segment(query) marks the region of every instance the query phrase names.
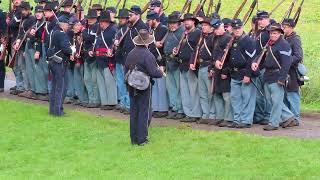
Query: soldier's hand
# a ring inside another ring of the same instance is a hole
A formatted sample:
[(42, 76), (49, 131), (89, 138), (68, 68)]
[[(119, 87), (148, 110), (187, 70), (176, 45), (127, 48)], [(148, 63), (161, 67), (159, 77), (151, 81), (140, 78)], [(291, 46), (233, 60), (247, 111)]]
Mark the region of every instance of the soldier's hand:
[(40, 52), (36, 51), (34, 55), (34, 59), (37, 60), (41, 59), (40, 58)]
[(257, 71), (258, 69), (258, 64), (256, 63), (252, 63), (251, 67), (253, 71)]
[(16, 50), (17, 51), (19, 47), (20, 43), (21, 42), (16, 42), (13, 46), (14, 50)]
[(80, 58), (80, 54), (78, 53), (76, 53), (75, 56), (76, 58)]
[(155, 41), (155, 44), (157, 48), (162, 48), (163, 44), (161, 42), (157, 41), (156, 43)]
[(215, 63), (215, 66), (216, 68), (221, 70), (222, 69), (222, 65), (221, 61), (217, 60)]
[(282, 86), (285, 86), (285, 81), (278, 80), (278, 82), (277, 83)]
[(8, 25), (10, 22), (11, 20), (8, 16), (6, 19), (6, 24)]
[(35, 36), (36, 32), (36, 30), (35, 29), (31, 29), (30, 34), (30, 35)]
[(212, 70), (211, 69), (208, 73), (208, 77), (211, 78), (214, 76), (214, 71)]
[(73, 55), (71, 55), (70, 58), (71, 61), (74, 61), (75, 59)]
[(221, 79), (223, 80), (227, 79), (227, 75), (221, 74)]
[(162, 72), (164, 73), (165, 71), (165, 67), (163, 66), (161, 66), (159, 67)]
[(88, 53), (90, 57), (93, 57), (94, 55), (93, 51), (89, 51)]
[(196, 69), (195, 65), (194, 64), (190, 64), (189, 66), (191, 70), (195, 71)]
[(114, 43), (115, 46), (119, 46), (119, 40), (115, 40)]
[(250, 77), (246, 76), (245, 75), (242, 81), (244, 82), (242, 83), (249, 84), (251, 81)]
[(175, 57), (178, 53), (178, 49), (176, 47), (172, 50), (174, 51), (172, 52)]

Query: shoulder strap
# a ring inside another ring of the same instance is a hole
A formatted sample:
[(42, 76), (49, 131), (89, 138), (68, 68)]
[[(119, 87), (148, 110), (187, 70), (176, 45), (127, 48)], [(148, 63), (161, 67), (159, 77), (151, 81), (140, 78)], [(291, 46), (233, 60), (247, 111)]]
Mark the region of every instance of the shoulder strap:
[(269, 46), (269, 49), (272, 56), (279, 68), (280, 70), (281, 68), (281, 66), (279, 62), (275, 56), (272, 50), (271, 46)]

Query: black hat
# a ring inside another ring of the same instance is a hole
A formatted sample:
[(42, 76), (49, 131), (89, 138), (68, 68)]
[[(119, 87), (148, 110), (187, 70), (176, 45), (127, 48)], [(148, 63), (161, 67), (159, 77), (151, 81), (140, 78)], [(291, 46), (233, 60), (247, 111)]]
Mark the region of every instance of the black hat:
[(275, 19), (270, 19), (270, 24), (272, 24), (277, 23)]
[(179, 23), (180, 21), (179, 14), (173, 13), (169, 15), (168, 18), (168, 23)]
[(91, 9), (93, 9), (102, 11), (103, 9), (102, 5), (98, 4), (93, 4)]
[(224, 23), (219, 19), (212, 19), (210, 23), (211, 26), (216, 29), (220, 27), (221, 23), (222, 24)]
[(182, 21), (191, 20), (193, 20), (195, 23), (196, 24), (200, 23), (199, 22), (197, 18), (195, 17), (190, 13), (186, 13), (183, 18)]
[(287, 18), (283, 20), (282, 25), (286, 25), (292, 27), (293, 29), (296, 25), (295, 21), (293, 20), (295, 19)]
[(97, 15), (97, 11), (94, 9), (89, 9), (87, 15), (85, 17), (86, 19), (97, 18), (98, 16)]
[(44, 11), (43, 8), (44, 10), (43, 6), (38, 5), (38, 6), (35, 7), (35, 12), (43, 12)]
[(256, 23), (258, 19), (256, 15), (255, 14), (252, 18), (251, 22), (255, 24)]
[(157, 0), (153, 0), (150, 4), (151, 7), (161, 7), (161, 3), (162, 5), (161, 1)]
[(196, 17), (200, 17), (204, 18), (205, 17), (205, 13), (201, 10), (197, 12)]
[(58, 20), (59, 23), (69, 23), (69, 18), (67, 16), (63, 15), (59, 17)]
[(203, 23), (209, 24), (209, 26), (212, 19), (209, 17), (203, 17), (203, 20), (199, 22), (202, 24)]
[(119, 15), (114, 18), (129, 18), (129, 13), (127, 9), (120, 9), (118, 14)]
[(21, 9), (28, 10), (32, 10), (32, 7), (31, 7), (29, 2), (23, 2), (25, 1), (21, 2), (21, 6), (20, 4)]
[(102, 22), (100, 21), (106, 22), (104, 21), (108, 22), (111, 22), (112, 20), (111, 19), (110, 12), (108, 11), (102, 11), (100, 17), (99, 21)]
[(133, 39), (133, 41), (135, 45), (140, 45), (140, 46), (144, 45), (148, 45), (154, 42), (154, 36), (150, 34), (148, 30), (144, 29), (140, 29), (137, 36)]
[(220, 15), (217, 13), (215, 12), (210, 16), (214, 19), (220, 19)]
[(160, 18), (159, 14), (154, 11), (148, 11), (147, 14), (146, 19), (151, 20), (159, 20)]
[(283, 34), (284, 34), (283, 28), (282, 27), (280, 23), (275, 23), (273, 24), (269, 27), (266, 29), (269, 31), (278, 31)]
[(232, 26), (234, 29), (241, 28), (243, 25), (242, 21), (239, 19), (236, 19), (232, 20)]
[(72, 6), (73, 4), (73, 0), (65, 0), (61, 7), (63, 7)]
[(268, 12), (266, 11), (258, 11), (256, 15), (257, 17), (257, 19), (269, 18), (270, 16)]
[(57, 7), (55, 3), (51, 2), (50, 2), (46, 3), (46, 4), (43, 9), (45, 11), (55, 11)]
[(38, 0), (38, 3), (47, 3), (49, 1), (45, 0)]
[(114, 7), (108, 7), (104, 10), (109, 11), (112, 13), (116, 14), (117, 12), (116, 8)]
[(223, 18), (222, 21), (224, 25), (230, 25), (231, 26), (233, 21), (229, 18)]
[(179, 16), (180, 18), (181, 12), (179, 11), (174, 11), (170, 14), (174, 14)]
[(136, 14), (141, 14), (142, 12), (140, 7), (136, 5), (134, 5), (130, 8), (129, 12)]

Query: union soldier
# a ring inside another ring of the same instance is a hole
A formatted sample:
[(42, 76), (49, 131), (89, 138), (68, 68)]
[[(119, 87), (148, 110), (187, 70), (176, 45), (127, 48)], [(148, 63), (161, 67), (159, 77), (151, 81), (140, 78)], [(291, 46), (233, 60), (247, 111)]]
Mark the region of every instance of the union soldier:
[(163, 6), (160, 0), (154, 0), (152, 1), (151, 1), (149, 10), (150, 9), (152, 11), (156, 12), (159, 16), (159, 20), (161, 23), (161, 24), (166, 26), (168, 23), (168, 18), (165, 14), (162, 6)]
[(232, 20), (229, 18), (223, 18), (222, 21), (224, 25), (225, 31), (231, 34), (233, 33), (232, 24)]
[(46, 63), (46, 59), (44, 51), (44, 45), (42, 41), (42, 35), (44, 32), (44, 23), (45, 25), (43, 10), (43, 6), (36, 6), (35, 11), (36, 22), (35, 23), (34, 28), (31, 29), (30, 34), (31, 36), (27, 42), (27, 46), (26, 48), (25, 55), (27, 67), (27, 73), (30, 83), (32, 90), (36, 95), (35, 98), (41, 100), (48, 100), (48, 83), (47, 79), (48, 75), (48, 64)]
[(106, 7), (105, 11), (109, 11), (111, 19), (111, 26), (114, 26), (114, 28), (118, 29), (118, 25), (116, 23), (116, 19), (115, 19), (117, 12), (116, 8), (112, 6), (108, 7)]
[[(27, 2), (22, 2), (20, 6), (21, 8), (21, 23), (18, 34), (17, 38), (13, 46), (13, 48), (17, 51), (18, 51), (16, 60), (15, 64), (20, 70), (22, 74), (23, 88), (24, 92), (19, 94), (18, 95), (18, 96), (25, 97), (33, 99), (36, 99), (35, 91), (35, 87), (33, 75), (33, 68), (32, 61), (30, 58), (26, 59), (24, 55), (24, 51), (27, 43), (26, 41), (20, 42), (24, 39), (23, 38), (30, 28), (34, 25), (36, 21), (35, 17), (31, 15), (31, 7), (29, 3)], [(31, 73), (31, 74), (27, 71), (28, 69)], [(19, 46), (21, 46), (20, 48), (19, 50)], [(27, 76), (30, 75), (29, 77)]]
[(180, 40), (185, 30), (181, 23), (179, 18), (179, 14), (171, 13), (168, 18), (168, 33), (167, 37), (164, 42), (164, 52), (166, 60), (166, 86), (169, 99), (169, 110), (170, 108), (169, 114), (167, 118), (172, 119), (181, 119), (185, 117), (183, 112), (181, 96), (180, 87), (180, 77), (179, 64), (178, 57), (172, 56), (173, 49), (178, 46)]
[[(151, 33), (154, 37), (155, 38), (155, 42), (150, 45), (150, 50), (152, 54), (156, 57), (157, 61), (157, 63), (164, 72), (165, 69), (165, 65), (166, 63), (164, 58), (163, 57), (164, 53), (163, 52), (163, 42), (162, 42), (166, 35), (168, 30), (167, 27), (162, 24), (161, 24), (159, 15), (155, 12), (150, 10), (147, 14), (147, 20), (148, 24), (151, 29)], [(166, 117), (168, 114), (168, 108), (169, 108), (167, 95), (166, 90), (166, 81), (165, 77), (161, 77), (163, 78), (158, 78), (154, 79), (154, 83), (152, 87), (152, 103), (153, 117), (155, 118), (159, 118)]]
[(103, 10), (103, 9), (102, 5), (98, 4), (93, 4), (91, 8), (91, 9), (96, 10), (97, 14), (97, 19), (99, 20), (101, 13)]
[(229, 53), (230, 54), (229, 58), (231, 70), (231, 103), (233, 110), (233, 121), (235, 124), (230, 126), (236, 126), (236, 128), (250, 128), (253, 122), (253, 118), (256, 100), (256, 95), (257, 91), (255, 87), (252, 83), (252, 78), (254, 78), (252, 75), (251, 64), (255, 56), (256, 50), (255, 41), (246, 34), (244, 33), (242, 20), (238, 19), (234, 19), (232, 23), (233, 35), (235, 38)]
[(84, 81), (88, 94), (88, 103), (87, 107), (90, 108), (96, 108), (100, 106), (100, 99), (99, 92), (97, 84), (97, 66), (96, 61), (94, 57), (89, 56), (89, 52), (93, 47), (93, 43), (94, 45), (95, 38), (99, 24), (97, 22), (97, 11), (93, 9), (89, 9), (87, 15), (84, 17), (87, 19), (87, 23), (86, 28), (82, 31), (83, 41), (83, 47), (84, 69)]
[(301, 81), (299, 77), (301, 76), (298, 71), (299, 62), (300, 63), (304, 62), (303, 61), (303, 51), (301, 43), (300, 37), (294, 30), (294, 29), (296, 25), (294, 20), (292, 19), (285, 19), (282, 24), (283, 24), (285, 39), (287, 40), (291, 47), (292, 51), (291, 55), (292, 59), (292, 63), (290, 68), (289, 71), (289, 81), (286, 87), (285, 100), (286, 104), (291, 111), (292, 111), (295, 116), (295, 121), (289, 126), (298, 126), (300, 121), (300, 95), (299, 86), (303, 86), (303, 81)]
[(97, 33), (94, 45), (92, 51), (89, 51), (89, 56), (95, 56), (96, 61), (98, 69), (97, 72), (97, 80), (98, 88), (100, 96), (101, 104), (101, 110), (113, 110), (117, 104), (117, 90), (116, 81), (114, 75), (115, 65), (113, 53), (112, 48), (113, 50), (113, 39), (115, 38), (116, 30), (111, 24), (111, 19), (109, 11), (102, 11), (100, 18), (99, 26), (100, 24), (99, 30)]
[(205, 16), (201, 22), (202, 26), (202, 36), (199, 41), (197, 45), (199, 49), (198, 52), (193, 52), (198, 54), (193, 55), (191, 59), (190, 66), (190, 70), (196, 70), (195, 64), (196, 66), (199, 62), (198, 81), (198, 86), (200, 98), (200, 103), (203, 114), (201, 120), (197, 123), (203, 124), (207, 124), (215, 119), (215, 108), (213, 96), (211, 89), (212, 79), (208, 75), (208, 69), (212, 62), (213, 40), (214, 36), (213, 32), (213, 28), (210, 24), (211, 18)]
[[(129, 30), (128, 32), (125, 36), (123, 40), (123, 45), (124, 57), (126, 58), (127, 55), (135, 46), (133, 42), (133, 38), (138, 35), (138, 31), (141, 29), (147, 29), (147, 25), (141, 20), (141, 9), (139, 6), (135, 5), (133, 5), (129, 10)], [(117, 46), (118, 46), (118, 44), (114, 44)]]
[(69, 19), (65, 16), (60, 16), (58, 20), (58, 27), (53, 33), (51, 42), (47, 52), (49, 64), (49, 68), (52, 74), (52, 90), (50, 94), (50, 106), (49, 111), (50, 115), (57, 116), (62, 116), (65, 114), (63, 106), (64, 99), (66, 94), (68, 77), (66, 74), (67, 66), (67, 60), (75, 53), (75, 49), (72, 49), (68, 36), (66, 33), (69, 28)]
[[(123, 48), (123, 40), (116, 49), (115, 51), (116, 71), (117, 82), (118, 98), (119, 102), (117, 108), (115, 109), (120, 110), (121, 113), (128, 114), (130, 113), (130, 100), (127, 88), (126, 87), (124, 79), (125, 79), (124, 70), (124, 61), (125, 63)], [(119, 12), (118, 16), (115, 18), (118, 18), (119, 24), (118, 23), (119, 28), (116, 34), (115, 43), (117, 42), (124, 37), (125, 33), (128, 29), (128, 25), (129, 13), (127, 9), (120, 9)]]
[[(11, 12), (9, 12), (9, 13), (6, 20), (9, 27), (9, 42), (12, 43), (7, 46), (11, 48), (13, 46), (16, 39), (18, 35), (19, 27), (20, 24), (22, 20), (21, 19), (21, 8), (20, 6), (22, 1), (20, 0), (12, 0), (13, 7), (12, 8)], [(15, 64), (13, 68), (14, 75), (16, 80), (16, 86), (11, 88), (10, 89), (10, 93), (16, 95), (23, 92), (24, 90), (24, 85), (22, 73), (21, 69), (18, 65), (18, 60), (16, 56)], [(12, 58), (13, 49), (8, 49), (8, 53), (11, 52), (11, 56)]]
[[(151, 120), (151, 85), (149, 85), (147, 89), (143, 90), (139, 90), (132, 88), (134, 87), (129, 86), (130, 104), (130, 132), (131, 144), (144, 145), (148, 143), (148, 127)], [(125, 65), (125, 73), (127, 74), (129, 70), (131, 70), (136, 67), (138, 67), (138, 70), (143, 72), (152, 78), (162, 78), (163, 74), (156, 62), (154, 55), (150, 52), (147, 46), (154, 42), (154, 38), (149, 33), (146, 29), (142, 29), (138, 32), (139, 34), (133, 40), (136, 46), (128, 55)]]
[(73, 75), (75, 94), (78, 98), (78, 100), (76, 100), (75, 105), (80, 105), (84, 107), (88, 106), (88, 94), (85, 87), (84, 80), (84, 63), (82, 47), (83, 40), (82, 33), (83, 27), (80, 21), (76, 18), (74, 19), (70, 19), (69, 23), (72, 27), (73, 36), (72, 39), (71, 44), (76, 48), (76, 52), (74, 56), (73, 57), (72, 55), (70, 60), (74, 62), (75, 63)]
[[(270, 20), (269, 13), (265, 11), (258, 11), (256, 15), (257, 21), (256, 19), (257, 26), (255, 26), (255, 31), (254, 31), (256, 43), (256, 54), (259, 55), (264, 47), (265, 47), (270, 37), (268, 32), (267, 29), (271, 24), (270, 25)], [(269, 121), (270, 113), (271, 109), (270, 108), (270, 104), (267, 103), (265, 98), (263, 94), (259, 93), (257, 93), (256, 98), (256, 106), (254, 116), (254, 123), (257, 124), (263, 125), (267, 125)], [(264, 92), (264, 82), (263, 75), (265, 71), (263, 64), (265, 57), (263, 57), (262, 62), (260, 65), (259, 69), (255, 72), (254, 76), (259, 76), (255, 79), (255, 83), (258, 89), (262, 92)]]
[(192, 14), (188, 13), (184, 15), (183, 21), (184, 25), (186, 31), (185, 31), (183, 36), (183, 40), (180, 47), (181, 48), (177, 47), (173, 49), (173, 55), (178, 55), (180, 62), (179, 68), (180, 70), (180, 86), (182, 101), (183, 110), (187, 118), (180, 120), (183, 122), (195, 122), (200, 119), (202, 114), (200, 106), (200, 99), (198, 91), (198, 84), (197, 79), (196, 72), (189, 70), (190, 64), (190, 58), (199, 40), (202, 31), (196, 28), (198, 21)]
[[(222, 58), (224, 54), (227, 47), (228, 43), (230, 43), (232, 37), (229, 33), (225, 31), (224, 26), (221, 20), (217, 19), (213, 19), (210, 23), (214, 29), (214, 33), (215, 37), (213, 43), (214, 48), (213, 49), (213, 60), (215, 65), (213, 86), (212, 90), (213, 88), (216, 117), (215, 121), (211, 121), (208, 125), (215, 125), (222, 126), (228, 121), (233, 121), (233, 114), (231, 105), (230, 94), (230, 88), (231, 90), (230, 83), (231, 79), (230, 74), (230, 62), (225, 59), (225, 63), (222, 65)], [(211, 77), (211, 71), (210, 74)]]
[[(284, 87), (286, 83), (288, 74), (291, 64), (291, 55), (292, 51), (290, 46), (288, 42), (284, 39), (282, 34), (284, 33), (280, 24), (275, 23), (267, 29), (270, 33), (270, 39), (268, 42), (269, 48), (268, 46), (266, 58), (263, 66), (265, 67), (264, 80), (265, 81), (264, 88), (266, 98), (267, 102), (271, 105), (271, 111), (270, 116), (269, 123), (266, 127), (262, 128), (267, 131), (277, 130), (280, 124), (285, 128), (289, 126), (294, 120), (294, 115), (283, 102), (284, 96)], [(255, 71), (257, 70), (259, 64), (256, 62), (252, 62), (252, 70)]]

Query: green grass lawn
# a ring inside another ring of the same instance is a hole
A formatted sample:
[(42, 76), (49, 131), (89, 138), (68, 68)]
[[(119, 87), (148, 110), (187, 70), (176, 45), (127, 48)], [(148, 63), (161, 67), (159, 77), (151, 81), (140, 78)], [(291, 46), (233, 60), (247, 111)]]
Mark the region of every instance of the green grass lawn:
[(109, 179), (113, 178), (122, 179), (212, 179), (216, 178), (223, 179), (316, 179), (320, 177), (320, 140), (301, 140), (297, 139), (264, 137), (234, 132), (207, 132), (183, 128), (179, 129), (171, 127), (164, 128), (157, 127), (150, 129), (150, 137), (151, 143), (143, 147), (130, 145), (128, 122), (94, 116), (79, 112), (67, 111), (68, 116), (63, 118), (56, 118), (48, 116), (47, 107), (0, 99), (0, 179)]

